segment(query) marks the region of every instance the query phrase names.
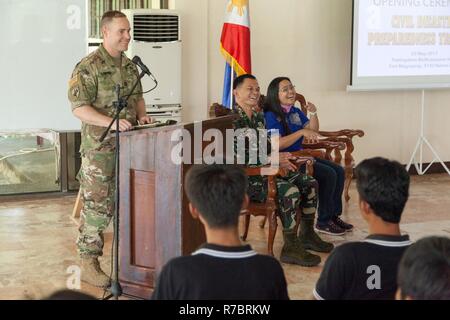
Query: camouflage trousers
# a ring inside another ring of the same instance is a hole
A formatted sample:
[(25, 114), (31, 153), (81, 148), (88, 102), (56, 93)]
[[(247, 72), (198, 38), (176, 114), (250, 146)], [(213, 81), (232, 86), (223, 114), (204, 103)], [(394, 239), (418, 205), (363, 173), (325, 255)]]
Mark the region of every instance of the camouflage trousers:
[(79, 229), (79, 235), (77, 241), (78, 253), (83, 257), (97, 257), (102, 255), (104, 242), (103, 232), (108, 226), (113, 216), (114, 210), (114, 204), (115, 180), (114, 173), (115, 169), (114, 152), (108, 151), (89, 151), (83, 154), (81, 168), (78, 176), (83, 202), (83, 207), (81, 211), (81, 223)]
[[(285, 177), (278, 177), (276, 180), (278, 207), (278, 214), (282, 223), (284, 231), (292, 230), (296, 224), (297, 209), (301, 208), (303, 215), (314, 215), (317, 207), (317, 182), (313, 177), (297, 172), (291, 172)], [(268, 189), (267, 177), (249, 177), (248, 193), (251, 200), (258, 202), (263, 202), (267, 199)]]

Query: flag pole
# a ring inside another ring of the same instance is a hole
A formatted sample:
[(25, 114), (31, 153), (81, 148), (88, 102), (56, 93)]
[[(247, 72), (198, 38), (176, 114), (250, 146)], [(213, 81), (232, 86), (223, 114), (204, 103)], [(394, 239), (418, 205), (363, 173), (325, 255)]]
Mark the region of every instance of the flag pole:
[(230, 85), (230, 109), (233, 110), (233, 89), (234, 71), (234, 64), (232, 60), (231, 63), (231, 67), (230, 80), (231, 78)]

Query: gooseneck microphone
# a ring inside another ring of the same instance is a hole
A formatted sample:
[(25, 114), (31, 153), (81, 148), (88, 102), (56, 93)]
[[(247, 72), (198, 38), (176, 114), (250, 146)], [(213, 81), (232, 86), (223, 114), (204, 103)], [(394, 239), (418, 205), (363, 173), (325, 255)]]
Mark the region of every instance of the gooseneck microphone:
[(156, 78), (154, 76), (150, 71), (146, 65), (142, 62), (140, 57), (139, 56), (135, 56), (132, 58), (132, 62), (138, 66), (139, 66), (142, 71), (146, 74), (151, 77), (153, 81), (157, 82)]

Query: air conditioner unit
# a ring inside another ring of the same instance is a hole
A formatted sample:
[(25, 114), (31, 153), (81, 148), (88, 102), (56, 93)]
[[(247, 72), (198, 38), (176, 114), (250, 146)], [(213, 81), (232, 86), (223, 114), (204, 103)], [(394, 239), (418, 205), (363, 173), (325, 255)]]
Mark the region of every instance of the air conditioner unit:
[[(180, 19), (178, 13), (172, 10), (131, 9), (129, 10), (122, 10), (129, 20), (131, 28), (131, 41), (126, 55), (131, 59), (136, 55), (140, 57), (143, 62), (150, 70), (158, 81), (158, 85), (154, 91), (144, 94), (144, 98), (146, 102), (147, 112), (151, 114), (153, 110), (160, 112), (166, 110), (171, 113), (175, 108), (178, 118), (181, 107), (181, 51), (180, 28)], [(152, 88), (155, 84), (147, 75), (142, 80), (142, 84), (144, 92)]]

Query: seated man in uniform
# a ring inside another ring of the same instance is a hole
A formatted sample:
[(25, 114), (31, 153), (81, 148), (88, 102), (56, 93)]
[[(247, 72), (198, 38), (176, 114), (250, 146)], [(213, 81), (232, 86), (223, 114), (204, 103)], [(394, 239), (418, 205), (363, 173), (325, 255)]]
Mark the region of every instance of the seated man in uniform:
[(288, 299), (286, 280), (280, 263), (274, 257), (257, 254), (249, 245), (242, 245), (238, 231), (238, 222), (241, 209), (246, 208), (248, 203), (247, 188), (247, 178), (242, 168), (234, 165), (194, 165), (186, 175), (185, 188), (189, 201), (189, 209), (193, 217), (200, 220), (205, 229), (207, 242), (190, 256), (177, 257), (168, 262), (163, 268), (159, 276), (152, 298), (160, 300), (182, 300), (231, 299), (235, 300), (246, 299), (257, 300)]

